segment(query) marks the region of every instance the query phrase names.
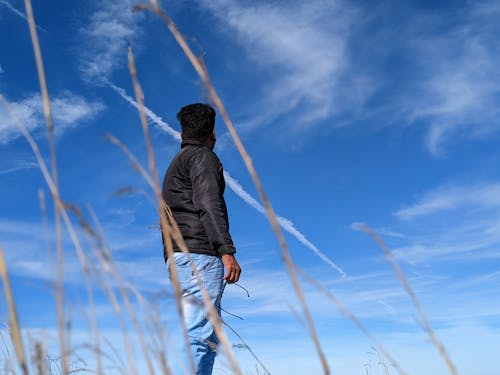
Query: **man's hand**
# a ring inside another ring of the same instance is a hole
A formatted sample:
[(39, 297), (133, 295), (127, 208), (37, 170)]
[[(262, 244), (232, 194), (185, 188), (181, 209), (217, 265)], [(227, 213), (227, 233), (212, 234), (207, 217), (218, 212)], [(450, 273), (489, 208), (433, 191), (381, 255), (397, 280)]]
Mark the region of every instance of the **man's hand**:
[(238, 263), (235, 258), (232, 254), (226, 254), (222, 256), (222, 261), (224, 265), (226, 272), (224, 279), (225, 280), (229, 283), (234, 283), (238, 281), (241, 273), (241, 269)]

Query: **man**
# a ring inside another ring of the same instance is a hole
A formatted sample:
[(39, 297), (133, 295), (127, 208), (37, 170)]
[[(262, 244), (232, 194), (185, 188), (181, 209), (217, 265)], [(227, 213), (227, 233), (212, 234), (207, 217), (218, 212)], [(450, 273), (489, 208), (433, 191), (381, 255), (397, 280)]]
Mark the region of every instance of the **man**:
[[(220, 301), (225, 281), (229, 283), (236, 283), (240, 276), (241, 270), (234, 256), (235, 250), (229, 231), (227, 209), (223, 195), (225, 187), (222, 165), (216, 154), (212, 151), (216, 141), (215, 129), (215, 111), (210, 105), (196, 103), (182, 107), (177, 116), (182, 128), (181, 135), (182, 139), (181, 150), (173, 159), (164, 177), (162, 193), (163, 198), (170, 208), (183, 236), (192, 261), (198, 269), (202, 282), (220, 316)], [(211, 375), (216, 352), (215, 351), (218, 341), (213, 328), (207, 317), (200, 289), (196, 277), (193, 273), (187, 258), (180, 250), (174, 243), (174, 260), (178, 271), (183, 297), (185, 319), (197, 375)]]

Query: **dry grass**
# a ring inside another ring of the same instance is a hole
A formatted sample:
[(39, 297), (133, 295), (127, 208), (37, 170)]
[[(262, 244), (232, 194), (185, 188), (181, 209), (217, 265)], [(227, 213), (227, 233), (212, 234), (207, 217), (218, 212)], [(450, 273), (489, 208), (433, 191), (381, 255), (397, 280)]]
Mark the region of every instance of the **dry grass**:
[(9, 330), (19, 365), (24, 375), (28, 375), (28, 369), (21, 332), (21, 328), (19, 322), (15, 303), (10, 284), (10, 281), (7, 272), (7, 266), (4, 257), (2, 248), (0, 245), (0, 276), (4, 285), (4, 289), (8, 306), (9, 316)]
[[(106, 338), (100, 335), (94, 299), (94, 286), (99, 286), (107, 297), (120, 325), (126, 352), (126, 364), (112, 345), (107, 345), (114, 354), (116, 366), (121, 373), (137, 374), (138, 370), (135, 361), (136, 342), (131, 338), (127, 322), (131, 323), (148, 374), (171, 374), (165, 346), (167, 336), (158, 314), (141, 294), (124, 280), (105, 244), (104, 235), (96, 215), (90, 210), (93, 221), (91, 226), (78, 207), (62, 202), (59, 192), (56, 151), (50, 102), (39, 43), (30, 0), (25, 0), (27, 15), (39, 79), (50, 149), (51, 168), (50, 172), (34, 140), (27, 129), (11, 110), (0, 94), (0, 100), (14, 119), (33, 151), (54, 203), (55, 234), (57, 251), (58, 279), (56, 292), (59, 344), (61, 356), (57, 361), (60, 366), (59, 373), (66, 375), (72, 373), (71, 366), (75, 359), (75, 348), (71, 348), (67, 323), (63, 285), (63, 271), (62, 220), (76, 251), (84, 274), (90, 309), (89, 323), (93, 344), (89, 345), (96, 358), (96, 374), (105, 374), (104, 359), (111, 359), (100, 342), (106, 342)], [(294, 264), (275, 214), (251, 159), (244, 146), (209, 76), (207, 68), (203, 61), (197, 58), (174, 23), (155, 1), (151, 0), (151, 5), (136, 5), (133, 10), (149, 10), (162, 19), (204, 83), (211, 100), (220, 113), (257, 189), (281, 248), (286, 267), (306, 321), (308, 332), (314, 344), (324, 374), (330, 374), (330, 369), (318, 336), (298, 277), (299, 273), (322, 293), (371, 340), (376, 350), (401, 374), (405, 374), (393, 356), (379, 344), (357, 317), (353, 314), (328, 290)], [(153, 145), (150, 138), (144, 107), (144, 94), (140, 85), (132, 51), (129, 46), (128, 53), (128, 62), (147, 150), (149, 171), (144, 168), (124, 144), (111, 134), (107, 135), (108, 140), (120, 148), (130, 160), (134, 169), (142, 176), (153, 192), (168, 257), (172, 258), (174, 241), (188, 257), (189, 253), (178, 227), (168, 207), (161, 196)], [(4, 259), (0, 247), (0, 270), (9, 310), (9, 329), (19, 367), (24, 374), (34, 373), (43, 374), (47, 373), (45, 346), (43, 342), (33, 341), (31, 362), (25, 357), (21, 331)], [(374, 239), (384, 252), (417, 309), (425, 330), (447, 364), (452, 375), (457, 374), (456, 369), (441, 342), (437, 339), (419, 302), (402, 271), (379, 236), (366, 226), (361, 229)], [(202, 285), (197, 269), (191, 264), (200, 286), (207, 311), (221, 343), (233, 374), (242, 374), (230, 341), (222, 327), (222, 322)], [(175, 301), (182, 328), (185, 346), (190, 345), (184, 323), (182, 299), (175, 262), (169, 262)], [(94, 241), (91, 254), (85, 250), (70, 217), (70, 213), (78, 220), (79, 228)], [(229, 327), (254, 357), (266, 374), (270, 373), (264, 365), (236, 331)], [(187, 374), (194, 374), (194, 365), (191, 357)], [(40, 197), (41, 211), (46, 213), (45, 198)], [(8, 345), (4, 345), (4, 358), (10, 357)], [(134, 299), (142, 308), (142, 316), (138, 312)], [(87, 371), (85, 367), (79, 367), (77, 371)], [(387, 372), (389, 366), (384, 363)]]
[[(30, 0), (25, 0), (26, 13), (33, 47), (43, 102), (43, 108), (46, 121), (49, 142), (52, 171), (52, 179), (54, 186), (54, 203), (55, 213), (54, 218), (55, 224), (58, 273), (58, 281), (55, 292), (57, 301), (57, 310), (59, 330), (59, 339), (62, 354), (67, 351), (67, 341), (65, 329), (64, 299), (63, 280), (63, 257), (64, 253), (62, 243), (62, 230), (61, 226), (59, 204), (58, 200), (59, 196), (57, 162), (52, 113), (41, 52), (34, 17)], [(62, 360), (63, 374), (69, 373), (69, 365), (64, 355)]]

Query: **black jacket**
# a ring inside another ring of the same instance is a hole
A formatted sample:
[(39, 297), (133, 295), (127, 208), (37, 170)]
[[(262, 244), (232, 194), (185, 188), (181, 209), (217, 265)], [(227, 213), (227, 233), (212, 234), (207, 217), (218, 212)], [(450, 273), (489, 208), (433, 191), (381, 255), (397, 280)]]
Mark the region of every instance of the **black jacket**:
[[(166, 173), (163, 182), (162, 194), (163, 198), (170, 208), (184, 238), (186, 245), (190, 252), (219, 256), (226, 254), (232, 254), (236, 252), (229, 231), (229, 225), (226, 205), (223, 195), (225, 187), (222, 164), (217, 156), (210, 147), (198, 141), (192, 140), (184, 140), (181, 145), (181, 151), (175, 156)], [(174, 240), (174, 251), (180, 251)], [(164, 249), (165, 259), (167, 258), (166, 248)]]

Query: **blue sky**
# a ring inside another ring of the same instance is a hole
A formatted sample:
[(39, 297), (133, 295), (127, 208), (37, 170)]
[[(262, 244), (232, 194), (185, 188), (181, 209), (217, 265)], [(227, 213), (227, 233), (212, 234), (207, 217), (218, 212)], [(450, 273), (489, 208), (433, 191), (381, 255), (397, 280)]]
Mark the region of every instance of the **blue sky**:
[[(251, 155), (273, 206), (280, 217), (294, 261), (331, 291), (355, 313), (409, 374), (446, 374), (446, 366), (417, 323), (416, 312), (376, 244), (355, 227), (363, 222), (376, 229), (393, 251), (414, 288), (437, 333), (461, 374), (498, 374), (495, 358), (500, 349), (500, 169), (500, 106), (500, 23), (500, 1), (388, 1), (380, 3), (357, 1), (168, 1), (161, 2), (196, 51), (203, 55), (215, 85)], [(125, 278), (149, 298), (165, 293), (158, 303), (166, 329), (176, 332), (170, 292), (150, 189), (118, 149), (103, 139), (105, 131), (116, 135), (146, 165), (147, 157), (137, 112), (126, 98), (134, 95), (126, 64), (127, 40), (134, 49), (139, 76), (144, 92), (157, 160), (162, 174), (178, 148), (176, 113), (183, 104), (206, 100), (202, 84), (163, 24), (151, 14), (130, 12), (131, 1), (33, 2), (54, 114), (62, 199), (78, 206), (90, 218), (90, 208), (96, 213), (111, 251)], [(231, 286), (225, 293), (224, 308), (245, 320), (222, 315), (244, 338), (273, 374), (320, 373), (320, 364), (307, 334), (272, 229), (259, 210), (255, 189), (219, 115), (217, 152), (231, 178), (226, 193), (232, 233), (243, 270), (241, 284), (251, 293), (249, 300), (241, 289)], [(22, 324), (28, 331), (47, 337), (48, 351), (57, 352), (55, 307), (50, 286), (55, 279), (53, 250), (49, 251), (39, 204), (39, 191), (49, 194), (29, 147), (9, 115), (0, 108), (0, 242), (8, 262)], [(0, 0), (0, 92), (36, 138), (47, 161), (48, 150), (37, 76), (22, 0)], [(366, 338), (325, 297), (304, 281), (303, 287), (332, 371), (339, 374), (384, 373)], [(73, 345), (90, 340), (85, 320), (88, 302), (78, 259), (69, 239), (65, 235), (67, 306), (73, 318)], [(96, 300), (101, 332), (119, 347), (121, 338), (109, 301), (98, 293)], [(255, 362), (244, 349), (235, 349), (245, 374), (256, 373)], [(226, 363), (221, 358), (214, 373), (224, 374)], [(2, 320), (7, 321), (6, 302), (0, 302)], [(125, 186), (132, 194), (114, 194)], [(331, 259), (327, 265), (315, 252)], [(92, 243), (83, 240), (89, 253)]]

